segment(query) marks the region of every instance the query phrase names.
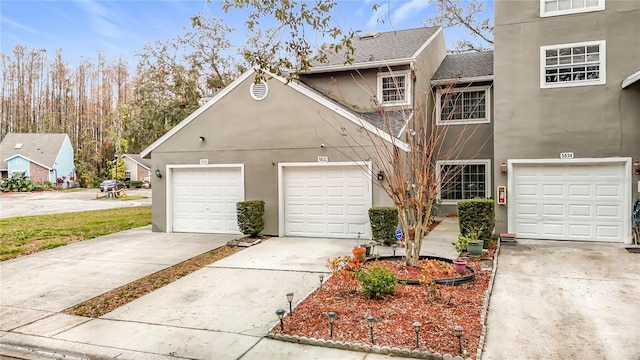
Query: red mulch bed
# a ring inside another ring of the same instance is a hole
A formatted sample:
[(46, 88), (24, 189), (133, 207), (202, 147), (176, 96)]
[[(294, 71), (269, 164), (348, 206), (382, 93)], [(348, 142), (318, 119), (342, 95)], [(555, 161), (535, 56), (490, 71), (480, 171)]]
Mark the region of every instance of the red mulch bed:
[[(468, 265), (475, 270), (475, 279), (471, 282), (455, 286), (437, 285), (429, 292), (427, 286), (398, 284), (395, 295), (388, 295), (380, 299), (369, 299), (359, 290), (355, 280), (344, 280), (340, 273), (329, 278), (322, 287), (314, 292), (294, 309), (292, 317), (287, 314), (284, 320), (284, 332), (277, 325), (272, 332), (278, 333), (354, 343), (371, 344), (369, 328), (365, 320), (367, 316), (374, 316), (377, 320), (374, 329), (375, 345), (403, 348), (415, 350), (415, 332), (412, 324), (416, 321), (422, 323), (418, 350), (453, 354), (458, 354), (458, 341), (453, 332), (454, 326), (459, 325), (465, 329), (462, 338), (463, 348), (466, 356), (474, 356), (477, 350), (482, 327), (480, 319), (485, 290), (487, 289), (491, 274), (490, 270), (481, 271), (481, 259), (469, 259)], [(383, 260), (385, 267), (397, 269), (398, 278), (420, 278), (421, 269), (403, 267), (402, 261), (395, 261), (393, 265)], [(334, 324), (333, 338), (329, 338), (329, 323), (326, 313), (332, 310), (338, 314)]]

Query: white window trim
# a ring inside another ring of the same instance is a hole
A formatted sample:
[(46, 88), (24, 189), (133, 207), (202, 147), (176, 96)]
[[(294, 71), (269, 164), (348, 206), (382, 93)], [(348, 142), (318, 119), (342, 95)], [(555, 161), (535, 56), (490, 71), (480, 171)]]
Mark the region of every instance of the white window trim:
[(441, 183), (440, 179), (441, 175), (441, 169), (443, 165), (485, 165), (485, 197), (490, 199), (492, 192), (491, 177), (492, 173), (491, 164), (491, 159), (475, 159), (471, 160), (440, 160), (436, 162), (436, 179), (438, 186), (438, 190), (437, 197), (438, 203), (445, 205), (457, 205), (458, 201), (462, 200), (441, 200), (441, 189), (440, 187)]
[(583, 13), (590, 12), (601, 11), (605, 10), (605, 0), (598, 0), (598, 5), (596, 6), (582, 8), (563, 10), (549, 11), (548, 13), (545, 9), (545, 0), (540, 0), (540, 17), (548, 17), (565, 15)]
[[(491, 122), (491, 110), (490, 85), (480, 86), (446, 89), (436, 89), (436, 125), (455, 125), (478, 124), (487, 124)], [(485, 118), (462, 120), (441, 120), (441, 113), (442, 107), (441, 102), (441, 97), (446, 94), (468, 92), (480, 90), (485, 90)]]
[[(605, 85), (606, 83), (606, 40), (600, 40), (598, 41), (591, 41), (575, 43), (561, 44), (548, 45), (540, 47), (540, 88), (557, 88), (582, 86)], [(600, 75), (598, 80), (589, 80), (566, 82), (561, 82), (550, 84), (546, 84), (546, 51), (552, 49), (568, 48), (578, 46), (590, 46), (593, 45), (598, 45), (600, 50), (599, 55), (600, 62), (599, 67)]]
[[(392, 106), (404, 106), (411, 105), (412, 97), (412, 84), (411, 80), (410, 71), (405, 71), (377, 73), (377, 94), (378, 104), (383, 107)], [(404, 76), (405, 78), (406, 89), (405, 90), (405, 97), (404, 101), (383, 102), (382, 89), (382, 79), (385, 77), (389, 77), (391, 76)]]

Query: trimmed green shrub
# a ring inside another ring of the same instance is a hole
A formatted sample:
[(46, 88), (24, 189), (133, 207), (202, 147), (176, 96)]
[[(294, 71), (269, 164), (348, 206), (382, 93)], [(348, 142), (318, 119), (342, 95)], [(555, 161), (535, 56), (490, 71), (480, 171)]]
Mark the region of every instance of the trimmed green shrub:
[(396, 293), (397, 278), (394, 271), (388, 269), (383, 266), (373, 264), (368, 270), (368, 272), (363, 270), (358, 272), (357, 279), (360, 284), (362, 290), (369, 298), (379, 298), (387, 294), (392, 295)]
[(240, 231), (244, 234), (253, 237), (257, 237), (264, 229), (264, 221), (263, 217), (264, 213), (265, 202), (261, 200), (251, 200), (249, 201), (238, 202), (236, 205), (237, 211), (237, 220)]
[(471, 233), (477, 233), (479, 239), (485, 240), (485, 244), (491, 238), (495, 223), (495, 216), (494, 199), (469, 199), (467, 200), (462, 200), (458, 202), (458, 210), (460, 233), (467, 236)]
[(141, 181), (131, 180), (129, 185), (127, 185), (131, 188), (135, 188), (138, 189), (142, 187), (143, 182)]
[(368, 210), (372, 232), (373, 240), (389, 245), (396, 243), (395, 230), (397, 228), (398, 220), (398, 209), (394, 207), (373, 207)]

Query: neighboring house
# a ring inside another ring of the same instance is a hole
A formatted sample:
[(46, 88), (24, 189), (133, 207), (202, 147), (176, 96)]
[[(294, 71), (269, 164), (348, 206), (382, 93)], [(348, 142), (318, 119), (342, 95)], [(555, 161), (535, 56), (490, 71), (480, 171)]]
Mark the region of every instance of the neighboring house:
[[(337, 238), (371, 237), (367, 212), (371, 206), (391, 206), (392, 202), (383, 190), (375, 185), (382, 160), (371, 145), (372, 140), (405, 153), (408, 149), (407, 138), (416, 126), (425, 126), (424, 120), (414, 114), (425, 114), (432, 86), (431, 79), (447, 55), (441, 28), (433, 27), (381, 33), (368, 33), (354, 39), (354, 61), (346, 66), (341, 56), (329, 56), (328, 62), (314, 66), (310, 71), (301, 75), (300, 82), (287, 82), (278, 76), (267, 74), (269, 80), (256, 83), (254, 69), (245, 73), (141, 153), (142, 158), (151, 158), (154, 179), (153, 206), (153, 231), (179, 232), (238, 233), (235, 202), (257, 199), (266, 201), (264, 234)], [(463, 80), (479, 86), (490, 84), (490, 77)], [(485, 177), (492, 173), (490, 162), (486, 163)], [(481, 152), (482, 159), (491, 159), (491, 153)]]
[(142, 158), (139, 154), (124, 154), (121, 156), (125, 165), (125, 180), (130, 181), (136, 181), (151, 182), (151, 160)]
[(55, 184), (57, 179), (61, 179), (64, 185), (75, 178), (74, 151), (69, 138), (67, 134), (35, 133), (8, 133), (0, 144), (0, 158), (2, 166), (0, 170), (3, 178), (12, 176), (19, 173), (23, 173), (29, 179), (35, 183), (42, 183), (49, 182)]
[(497, 231), (515, 232), (518, 238), (615, 242), (631, 243), (630, 213), (633, 199), (638, 196), (638, 179), (633, 166), (640, 156), (640, 2), (603, 0), (570, 1), (566, 0), (495, 1), (495, 65), (494, 138), (495, 160), (505, 165), (495, 167), (496, 185), (507, 186), (507, 206), (497, 206)]

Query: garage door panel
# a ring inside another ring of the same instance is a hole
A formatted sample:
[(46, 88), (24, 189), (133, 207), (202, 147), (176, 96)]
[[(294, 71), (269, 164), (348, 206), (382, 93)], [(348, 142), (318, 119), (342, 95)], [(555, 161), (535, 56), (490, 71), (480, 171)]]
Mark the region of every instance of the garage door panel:
[(350, 165), (322, 166), (312, 166), (305, 166), (285, 167), (283, 173), (283, 184), (284, 236), (293, 236), (325, 237), (340, 238), (354, 238), (359, 231), (363, 238), (369, 238), (368, 223), (368, 210), (371, 206), (370, 178), (359, 167)]
[(172, 205), (171, 209), (172, 225), (172, 231), (177, 232), (222, 233), (239, 234), (236, 215), (236, 203), (244, 200), (244, 181), (242, 177), (242, 171), (240, 167), (205, 167), (203, 168), (181, 168), (173, 169), (171, 173), (172, 179)]
[(542, 187), (542, 196), (545, 197), (554, 197), (563, 196), (563, 190), (564, 190), (562, 185), (552, 184), (554, 185), (548, 184), (543, 184)]
[(542, 214), (543, 216), (554, 217), (560, 217), (564, 216), (564, 211), (563, 204), (543, 204), (542, 207)]
[(538, 193), (537, 187), (536, 185), (528, 184), (518, 184), (516, 188), (516, 190), (515, 194), (516, 194), (521, 197), (532, 196), (532, 197), (537, 195)]
[(572, 217), (591, 217), (591, 207), (590, 205), (586, 205), (570, 204), (569, 207), (569, 216)]
[(599, 198), (605, 198), (609, 197), (614, 198), (619, 198), (621, 191), (620, 186), (616, 184), (602, 184), (596, 186), (596, 196)]
[[(592, 226), (589, 224), (570, 224), (568, 225), (569, 235), (570, 237), (587, 238), (592, 236)], [(563, 234), (559, 234), (557, 235), (561, 235)]]
[(591, 187), (590, 185), (586, 184), (570, 184), (568, 185), (569, 189), (569, 195), (572, 197), (576, 198), (583, 197), (588, 198), (592, 196)]
[(573, 164), (555, 164), (516, 164), (513, 169), (513, 186), (515, 190), (512, 195), (510, 203), (513, 229), (508, 229), (524, 238), (563, 240), (600, 241), (611, 241), (620, 242), (624, 241), (624, 221), (623, 221), (625, 201), (624, 196), (624, 167), (623, 163)]

